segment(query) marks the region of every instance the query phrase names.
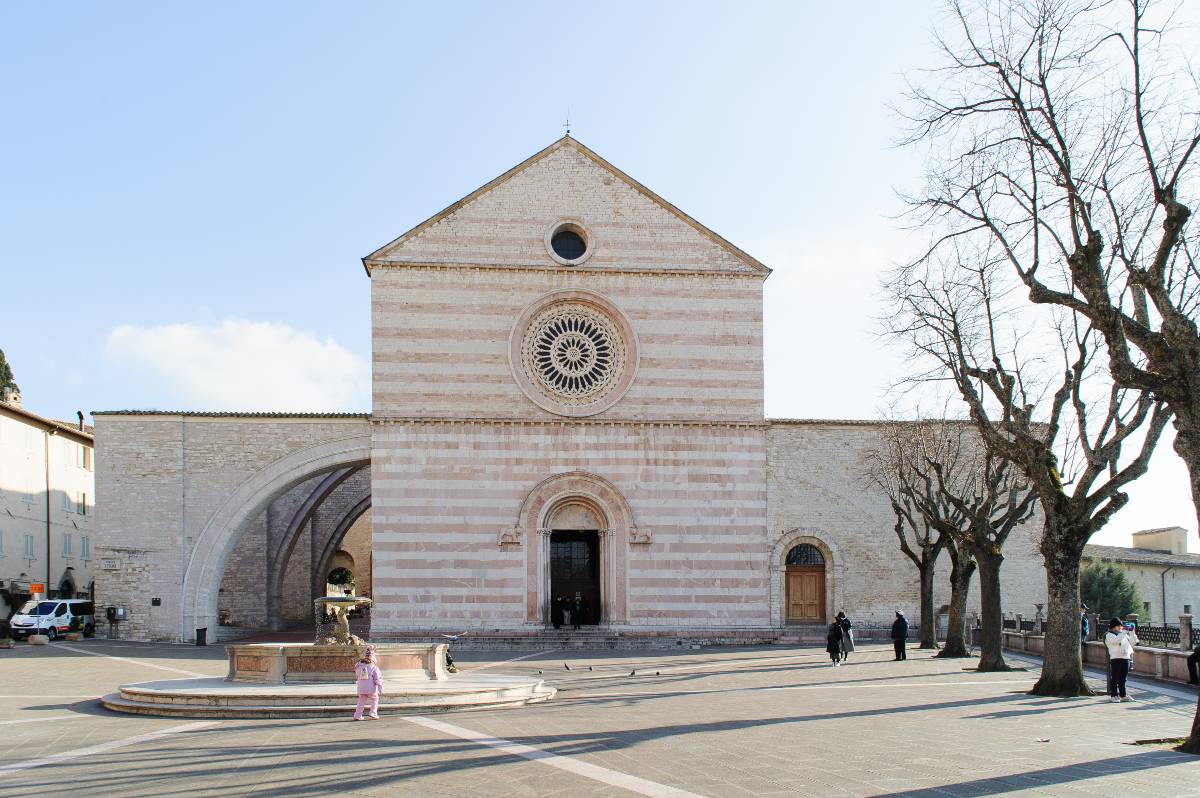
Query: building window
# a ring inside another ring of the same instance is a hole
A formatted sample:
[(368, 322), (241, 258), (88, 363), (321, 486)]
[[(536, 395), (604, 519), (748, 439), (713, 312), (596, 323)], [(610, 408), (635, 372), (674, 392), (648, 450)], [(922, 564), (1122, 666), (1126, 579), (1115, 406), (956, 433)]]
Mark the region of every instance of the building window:
[(71, 500), (67, 492), (63, 491), (61, 494), (61, 500), (62, 510), (65, 512), (72, 512)]
[(791, 566), (823, 566), (825, 563), (824, 558), (820, 551), (814, 546), (810, 544), (799, 544), (790, 550), (786, 558), (786, 565)]
[(25, 504), (32, 505), (34, 500), (34, 493), (31, 491), (26, 491), (22, 498), (22, 500)]
[(24, 559), (31, 560), (35, 559), (34, 546), (34, 536), (31, 534), (24, 534)]
[(93, 468), (92, 457), (93, 453), (91, 448), (85, 445), (81, 446), (82, 456), (82, 467), (86, 470), (91, 471)]
[(87, 515), (87, 494), (83, 493), (81, 496), (78, 506), (77, 511), (79, 515)]
[(5, 556), (4, 549), (4, 534), (3, 530), (0, 530), (0, 558), (3, 558)]
[(86, 535), (82, 535), (80, 543), (81, 555), (81, 559), (85, 561), (91, 561), (91, 552), (90, 537)]
[(62, 538), (62, 555), (64, 558), (68, 558), (72, 556), (72, 535), (69, 533), (63, 533)]

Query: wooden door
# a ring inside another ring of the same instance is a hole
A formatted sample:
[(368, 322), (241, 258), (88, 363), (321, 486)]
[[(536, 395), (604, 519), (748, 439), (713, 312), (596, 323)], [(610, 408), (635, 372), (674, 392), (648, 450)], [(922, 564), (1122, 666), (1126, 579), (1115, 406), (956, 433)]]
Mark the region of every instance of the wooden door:
[(787, 595), (787, 620), (792, 622), (819, 623), (825, 620), (824, 598), (825, 594), (825, 576), (823, 567), (789, 566), (786, 573)]

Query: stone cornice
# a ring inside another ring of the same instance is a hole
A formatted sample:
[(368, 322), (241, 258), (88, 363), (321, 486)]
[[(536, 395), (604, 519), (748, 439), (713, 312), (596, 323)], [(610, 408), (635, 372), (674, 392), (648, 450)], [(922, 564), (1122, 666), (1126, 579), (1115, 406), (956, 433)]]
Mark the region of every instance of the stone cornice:
[(740, 428), (753, 429), (766, 429), (770, 423), (762, 421), (729, 422), (696, 420), (612, 419), (574, 418), (566, 417), (549, 419), (479, 418), (447, 417), (385, 417), (373, 416), (369, 419), (372, 425), (419, 425), (436, 424), (460, 426), (553, 426), (558, 425), (581, 426), (634, 427)]
[(456, 271), (492, 271), (505, 272), (538, 271), (559, 274), (575, 273), (628, 275), (645, 276), (730, 277), (755, 279), (761, 283), (770, 275), (765, 273), (723, 269), (673, 269), (657, 267), (601, 266), (592, 265), (566, 266), (542, 262), (507, 264), (459, 262), (411, 262), (366, 260), (365, 264), (372, 269), (414, 269)]

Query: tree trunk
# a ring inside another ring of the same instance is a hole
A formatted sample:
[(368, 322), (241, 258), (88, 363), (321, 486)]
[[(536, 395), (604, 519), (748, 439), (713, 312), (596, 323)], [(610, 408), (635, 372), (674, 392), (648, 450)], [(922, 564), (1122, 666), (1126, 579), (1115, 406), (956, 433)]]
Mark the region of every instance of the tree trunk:
[(933, 603), (933, 584), (936, 559), (925, 560), (919, 570), (920, 576), (920, 649), (937, 649), (936, 636), (936, 631), (933, 618), (934, 614)]
[(981, 653), (978, 671), (1002, 671), (1010, 669), (1005, 661), (1002, 653), (1003, 635), (1003, 625), (1000, 580), (1000, 568), (1003, 561), (1003, 555), (992, 551), (986, 546), (981, 546), (974, 552), (979, 571), (981, 610)]
[(1030, 692), (1035, 695), (1070, 697), (1095, 695), (1084, 679), (1080, 656), (1079, 609), (1080, 605), (1079, 574), (1083, 543), (1090, 535), (1077, 533), (1071, 528), (1048, 520), (1043, 534), (1042, 551), (1046, 569), (1047, 593), (1047, 626), (1044, 641), (1043, 663), (1041, 676)]
[[(1194, 422), (1196, 415), (1177, 413), (1174, 423), (1176, 434), (1173, 447), (1188, 468), (1193, 500), (1199, 522), (1200, 520), (1200, 430)], [(1194, 754), (1200, 754), (1200, 697), (1198, 697), (1196, 713), (1193, 720), (1189, 737), (1179, 750)]]
[(950, 575), (951, 591), (947, 636), (943, 649), (937, 657), (970, 657), (966, 636), (966, 605), (971, 579), (976, 567), (974, 560), (963, 546), (956, 544), (947, 548), (952, 562)]

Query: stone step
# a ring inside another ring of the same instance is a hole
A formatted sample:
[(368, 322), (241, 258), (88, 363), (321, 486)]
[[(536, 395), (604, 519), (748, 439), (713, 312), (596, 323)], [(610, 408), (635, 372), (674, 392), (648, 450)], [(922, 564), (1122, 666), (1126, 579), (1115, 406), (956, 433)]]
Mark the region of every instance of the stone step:
[[(446, 642), (455, 650), (533, 650), (541, 648), (560, 649), (670, 649), (717, 646), (754, 646), (773, 645), (780, 641), (781, 633), (775, 630), (718, 630), (695, 632), (617, 631), (602, 630), (514, 632), (499, 631), (473, 632), (456, 639), (450, 639), (440, 633), (426, 632), (374, 634), (371, 641), (404, 642)], [(813, 641), (825, 639), (823, 630)]]
[[(234, 683), (218, 678), (201, 678), (158, 681), (121, 686), (120, 692), (104, 696), (101, 704), (112, 710), (134, 714), (187, 717), (318, 717), (351, 714), (357, 702), (353, 684), (325, 685), (302, 684), (274, 685)], [(513, 707), (549, 700), (558, 692), (540, 679), (493, 674), (434, 681), (386, 682), (379, 710), (390, 714)]]

